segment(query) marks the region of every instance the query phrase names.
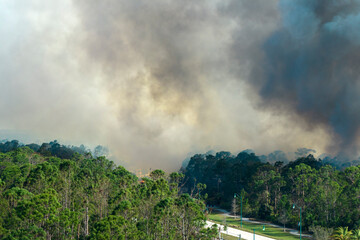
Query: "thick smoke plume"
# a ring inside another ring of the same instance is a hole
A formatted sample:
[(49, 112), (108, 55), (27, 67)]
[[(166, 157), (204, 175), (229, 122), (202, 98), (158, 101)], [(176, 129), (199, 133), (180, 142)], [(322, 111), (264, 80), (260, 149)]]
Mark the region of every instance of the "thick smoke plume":
[(134, 168), (152, 168), (177, 169), (186, 155), (211, 149), (235, 151), (250, 148), (261, 154), (275, 150), (294, 151), (300, 147), (316, 149), (319, 154), (332, 144), (350, 150), (357, 146), (357, 132), (359, 125), (358, 94), (359, 33), (355, 30), (359, 24), (359, 1), (333, 1), (221, 0), (103, 0), (66, 0), (59, 2), (6, 0), (1, 3), (0, 47), (0, 133), (8, 138), (15, 134), (35, 138), (39, 143), (56, 139), (65, 144), (85, 144), (93, 147), (99, 144), (107, 146), (116, 162)]
[[(332, 151), (344, 151), (355, 155), (359, 135), (360, 119), (360, 30), (360, 1), (355, 0), (343, 1), (313, 0), (296, 0), (292, 1), (282, 0), (278, 4), (281, 15), (281, 22), (276, 30), (268, 37), (263, 40), (262, 50), (264, 55), (252, 63), (252, 72), (248, 78), (249, 82), (255, 89), (262, 99), (261, 103), (264, 107), (277, 110), (281, 109), (290, 112), (295, 111), (298, 117), (305, 119), (308, 126), (314, 128), (320, 125), (325, 126), (333, 136)], [(238, 46), (234, 44), (234, 51)]]

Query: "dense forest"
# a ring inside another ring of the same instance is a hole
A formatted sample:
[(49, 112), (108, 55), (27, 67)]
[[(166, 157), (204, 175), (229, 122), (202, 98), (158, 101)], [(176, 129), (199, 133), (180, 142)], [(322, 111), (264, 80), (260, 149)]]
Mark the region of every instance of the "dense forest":
[(269, 163), (262, 162), (254, 153), (242, 152), (235, 157), (228, 152), (220, 152), (215, 154), (197, 154), (191, 158), (186, 168), (181, 171), (185, 174), (184, 186), (190, 194), (200, 182), (208, 187), (204, 191), (204, 196), (208, 205), (216, 205), (231, 210), (234, 199), (234, 195), (239, 196), (235, 200), (239, 211), (241, 196), (243, 196), (243, 215), (247, 217), (253, 217), (278, 223), (286, 223), (296, 228), (299, 221), (299, 208), (293, 209), (293, 203), (302, 208), (302, 223), (306, 230), (310, 225), (329, 227), (347, 226), (352, 229), (360, 226), (360, 166), (353, 166), (338, 170), (332, 166), (310, 155), (285, 164), (281, 162)]
[(235, 156), (228, 152), (197, 154), (190, 158), (188, 164), (179, 171), (167, 174), (161, 170), (153, 170), (148, 178), (139, 179), (133, 174), (99, 154), (108, 152), (106, 148), (99, 146), (92, 151), (82, 146), (64, 146), (55, 141), (41, 145), (33, 144), (22, 145), (17, 141), (0, 141), (0, 210), (0, 239), (7, 239), (213, 239), (217, 233), (216, 229), (204, 229), (207, 205), (214, 205), (239, 213), (240, 202), (242, 197), (243, 216), (256, 218), (290, 226), (296, 227), (299, 221), (299, 208), (293, 208), (293, 203), (302, 208), (302, 223), (304, 231), (313, 226), (322, 226), (327, 228), (346, 227), (353, 229), (360, 227), (360, 166), (340, 167), (332, 164), (326, 159), (315, 159), (311, 154), (286, 163), (279, 161), (264, 162), (264, 159), (281, 159), (281, 153), (274, 157), (256, 156), (252, 151), (244, 151)]
[(73, 149), (62, 146), (55, 142), (38, 146), (9, 146), (18, 142), (9, 142), (1, 144), (0, 164), (0, 239), (160, 239), (212, 239), (216, 234), (216, 228), (204, 229), (205, 218), (204, 214), (205, 206), (203, 201), (192, 197), (188, 194), (181, 194), (179, 188), (183, 175), (175, 172), (167, 175), (161, 170), (156, 170), (151, 173), (149, 178), (139, 179), (122, 167), (118, 166), (104, 157), (94, 157), (88, 152), (81, 154)]

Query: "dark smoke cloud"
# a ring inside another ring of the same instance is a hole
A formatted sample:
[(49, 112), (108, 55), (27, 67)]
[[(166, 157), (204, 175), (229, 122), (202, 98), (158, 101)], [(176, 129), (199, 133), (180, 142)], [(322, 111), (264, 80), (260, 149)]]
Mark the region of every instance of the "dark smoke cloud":
[[(248, 77), (249, 82), (261, 98), (261, 106), (272, 110), (298, 114), (293, 119), (302, 118), (310, 129), (320, 126), (327, 128), (333, 135), (333, 143), (330, 148), (334, 152), (341, 150), (353, 152), (357, 146), (360, 123), (360, 97), (359, 93), (360, 87), (360, 37), (359, 33), (360, 15), (360, 1), (296, 0), (281, 0), (278, 5), (281, 15), (281, 22), (275, 31), (258, 42), (257, 48), (262, 50), (261, 55), (249, 56), (251, 63), (251, 72)], [(242, 43), (237, 40), (233, 45), (232, 51), (236, 51)], [(241, 51), (237, 51), (240, 57), (244, 52), (253, 55), (254, 51)]]

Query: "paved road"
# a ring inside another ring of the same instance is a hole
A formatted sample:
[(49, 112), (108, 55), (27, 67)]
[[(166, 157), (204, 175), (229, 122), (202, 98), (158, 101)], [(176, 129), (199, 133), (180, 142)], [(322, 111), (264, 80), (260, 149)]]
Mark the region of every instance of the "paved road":
[[(254, 235), (251, 233), (240, 230), (230, 227), (227, 228), (227, 231), (224, 231), (224, 226), (222, 225), (216, 224), (221, 227), (221, 233), (226, 233), (224, 234), (230, 235), (238, 238), (241, 233), (241, 239), (252, 240), (254, 239)], [(255, 240), (275, 240), (275, 239), (267, 237), (262, 236), (255, 234)], [(208, 221), (206, 222), (206, 227), (210, 227), (215, 223)]]
[[(255, 221), (248, 219), (250, 218), (246, 218), (242, 217), (243, 221), (265, 225), (268, 225), (279, 228), (283, 228), (283, 227), (278, 225), (266, 222)], [(227, 211), (223, 209), (217, 208), (213, 208), (222, 213), (222, 215), (233, 218), (235, 217), (240, 218), (240, 216), (229, 215), (231, 214)], [(300, 234), (298, 230), (287, 228), (285, 228), (286, 231), (293, 235), (299, 236)], [(306, 234), (302, 233), (302, 236), (306, 237), (311, 238), (311, 236), (310, 234)]]

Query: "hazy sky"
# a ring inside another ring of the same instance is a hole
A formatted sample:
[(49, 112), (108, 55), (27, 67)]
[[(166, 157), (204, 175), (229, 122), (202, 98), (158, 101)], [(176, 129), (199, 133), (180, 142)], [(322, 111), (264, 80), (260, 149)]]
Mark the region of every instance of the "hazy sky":
[(343, 149), (354, 154), (358, 146), (358, 131), (360, 124), (359, 70), (360, 56), (360, 37), (358, 29), (360, 25), (359, 1), (285, 0), (112, 0), (68, 0), (56, 1), (34, 0), (1, 0), (0, 6), (0, 133), (7, 137), (11, 134), (40, 142), (56, 139), (63, 143), (108, 146), (116, 162), (132, 169), (162, 168), (168, 170), (176, 170), (188, 154), (213, 150), (237, 151), (250, 148), (259, 154), (268, 153), (275, 150), (294, 151), (299, 147), (313, 148), (320, 152), (335, 153)]

